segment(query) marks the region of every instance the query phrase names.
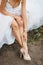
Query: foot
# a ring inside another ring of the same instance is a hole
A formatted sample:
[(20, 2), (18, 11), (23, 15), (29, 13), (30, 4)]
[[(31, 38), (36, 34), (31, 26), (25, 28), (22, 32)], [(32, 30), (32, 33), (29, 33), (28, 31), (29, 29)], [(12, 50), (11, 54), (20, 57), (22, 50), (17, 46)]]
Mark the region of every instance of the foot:
[(27, 60), (31, 61), (31, 57), (30, 56), (27, 52), (27, 51), (22, 48), (21, 49), (20, 51), (23, 56), (23, 59), (26, 60)]
[(31, 58), (29, 54), (25, 54), (24, 56), (24, 60), (27, 60), (31, 61)]

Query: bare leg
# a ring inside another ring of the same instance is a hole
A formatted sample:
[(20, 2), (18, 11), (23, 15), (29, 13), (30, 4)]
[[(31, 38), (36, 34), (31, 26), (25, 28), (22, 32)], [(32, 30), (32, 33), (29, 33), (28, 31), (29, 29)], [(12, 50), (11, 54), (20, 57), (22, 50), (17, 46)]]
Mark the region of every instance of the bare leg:
[(19, 43), (22, 48), (22, 43), (20, 33), (18, 25), (16, 21), (14, 20), (13, 19), (11, 26), (11, 27), (13, 31), (13, 33), (16, 39)]
[[(17, 23), (14, 19), (11, 25), (12, 29), (13, 29), (13, 33), (16, 39), (19, 43), (22, 48), (21, 47), (21, 51), (24, 57), (24, 60), (31, 60), (31, 59), (27, 51), (28, 51), (27, 48), (27, 40), (26, 42), (23, 37), (23, 40), (21, 40), (22, 38), (21, 37), (23, 36), (21, 36), (19, 28)], [(22, 28), (21, 27), (21, 29), (22, 29)], [(23, 43), (22, 44), (22, 42), (23, 42)]]
[(27, 32), (24, 32), (23, 29), (23, 20), (19, 21), (17, 21), (17, 23), (19, 27), (20, 34), (22, 43), (23, 43), (23, 47), (25, 47), (25, 44), (27, 47)]
[[(31, 60), (31, 59), (28, 53), (28, 47), (27, 47), (27, 32), (26, 32), (23, 30), (23, 21), (21, 21), (22, 23), (18, 24), (19, 25), (20, 35), (21, 35), (21, 39), (23, 44), (22, 45), (21, 51), (24, 57), (24, 60)], [(19, 21), (20, 22), (20, 21)]]

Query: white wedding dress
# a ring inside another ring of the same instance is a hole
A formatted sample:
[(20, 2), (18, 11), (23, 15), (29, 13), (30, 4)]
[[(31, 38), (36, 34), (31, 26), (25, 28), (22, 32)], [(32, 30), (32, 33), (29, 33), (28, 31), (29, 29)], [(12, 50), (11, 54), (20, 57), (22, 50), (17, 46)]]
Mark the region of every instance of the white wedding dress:
[[(43, 25), (43, 0), (26, 0), (26, 4), (27, 16), (27, 31), (30, 30), (35, 29)], [(12, 18), (8, 16), (8, 19), (4, 14), (5, 18), (5, 20), (3, 16), (1, 18), (1, 12), (0, 14), (0, 23), (2, 23), (0, 27), (1, 30), (2, 28), (2, 33), (0, 30), (0, 40), (1, 38), (0, 43), (0, 49), (4, 43), (10, 44), (14, 42), (15, 38), (16, 37), (13, 37), (12, 33), (12, 29), (10, 27), (11, 22), (8, 21), (12, 21), (9, 19), (13, 19)], [(11, 8), (13, 7), (7, 2), (6, 4), (6, 8), (5, 9), (9, 12), (15, 15), (21, 15), (21, 2), (20, 5), (15, 8)], [(3, 28), (4, 25), (4, 30)], [(7, 29), (6, 27), (7, 25)], [(4, 19), (1, 19), (2, 18)], [(6, 23), (5, 24), (5, 22), (6, 22)], [(10, 23), (7, 23), (8, 22)], [(5, 30), (5, 28), (6, 28), (6, 29)]]
[(26, 29), (30, 30), (35, 29), (43, 25), (43, 0), (26, 0), (27, 3), (26, 4), (27, 16), (28, 14), (27, 18), (28, 16), (28, 20), (27, 24), (28, 28)]
[[(43, 0), (26, 0), (26, 5), (27, 17), (27, 30), (30, 30), (35, 29), (43, 25)], [(7, 10), (8, 11), (15, 15), (21, 15), (21, 2), (20, 5), (15, 8), (12, 8), (12, 7), (8, 2), (6, 6)]]
[[(3, 45), (4, 44), (8, 44), (8, 45), (13, 43), (15, 41), (15, 37), (13, 35), (11, 27), (10, 28), (13, 18), (9, 16), (7, 16), (5, 15), (0, 12), (0, 49)], [(1, 2), (3, 0), (0, 0), (0, 4)], [(6, 8), (5, 7), (5, 9), (6, 9)]]

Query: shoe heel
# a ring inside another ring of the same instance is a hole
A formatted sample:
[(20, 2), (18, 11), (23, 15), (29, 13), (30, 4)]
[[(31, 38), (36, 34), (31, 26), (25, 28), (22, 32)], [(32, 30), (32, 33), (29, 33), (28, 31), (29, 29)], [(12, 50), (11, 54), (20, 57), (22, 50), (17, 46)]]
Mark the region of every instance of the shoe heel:
[(23, 58), (23, 55), (20, 51), (20, 58)]

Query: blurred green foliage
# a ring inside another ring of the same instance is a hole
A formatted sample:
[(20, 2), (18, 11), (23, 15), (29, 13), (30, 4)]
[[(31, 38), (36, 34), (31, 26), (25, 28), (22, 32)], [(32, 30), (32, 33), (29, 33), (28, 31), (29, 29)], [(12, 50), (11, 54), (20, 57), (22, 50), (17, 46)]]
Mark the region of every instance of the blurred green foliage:
[(32, 42), (33, 40), (36, 41), (40, 39), (41, 37), (43, 40), (43, 26), (37, 29), (35, 29), (33, 30), (28, 32), (28, 42)]

